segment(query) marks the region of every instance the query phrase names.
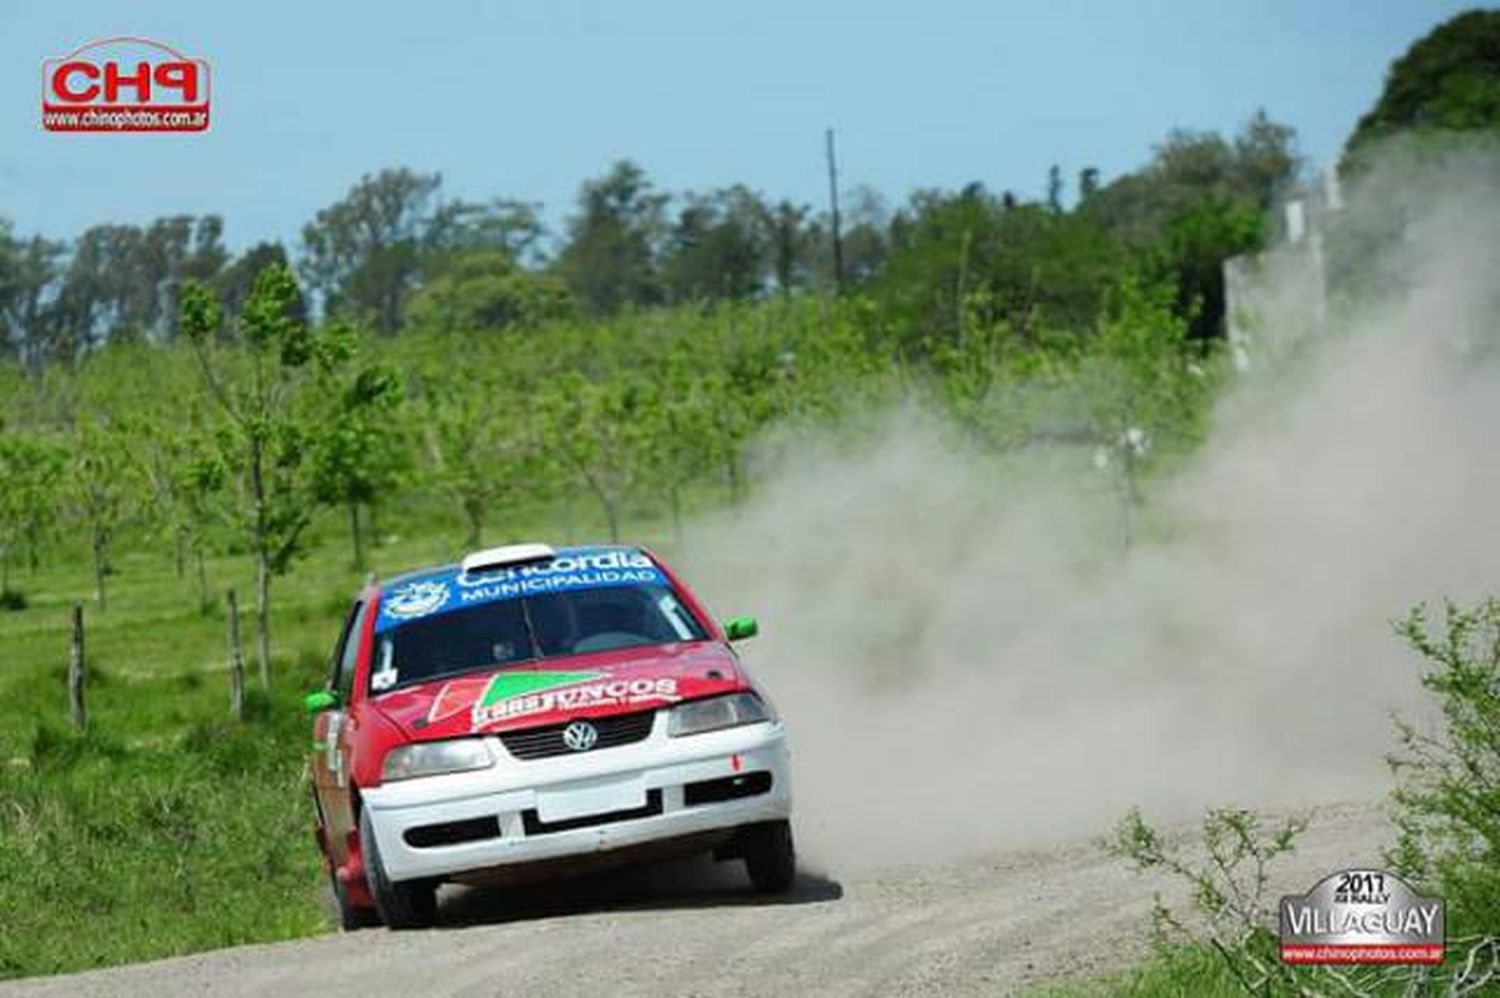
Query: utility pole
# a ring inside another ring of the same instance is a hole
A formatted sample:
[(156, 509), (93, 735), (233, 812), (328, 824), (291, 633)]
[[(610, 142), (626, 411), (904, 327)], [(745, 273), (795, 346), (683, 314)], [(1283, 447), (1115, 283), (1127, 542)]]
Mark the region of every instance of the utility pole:
[(825, 134), (826, 140), (826, 154), (830, 193), (831, 223), (833, 259), (833, 274), (836, 293), (841, 294), (843, 289), (844, 270), (843, 265), (843, 250), (841, 237), (837, 174), (833, 129), (828, 127)]

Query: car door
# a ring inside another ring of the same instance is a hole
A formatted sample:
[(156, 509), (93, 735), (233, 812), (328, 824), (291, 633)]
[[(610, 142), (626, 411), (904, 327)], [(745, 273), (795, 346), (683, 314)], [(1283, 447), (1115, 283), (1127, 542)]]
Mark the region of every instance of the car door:
[(327, 689), (336, 696), (335, 706), (319, 713), (314, 720), (312, 770), (320, 823), (325, 832), (328, 852), (335, 865), (342, 865), (348, 858), (348, 833), (352, 828), (352, 811), (348, 770), (349, 708), (367, 603), (356, 601), (351, 608), (333, 655)]

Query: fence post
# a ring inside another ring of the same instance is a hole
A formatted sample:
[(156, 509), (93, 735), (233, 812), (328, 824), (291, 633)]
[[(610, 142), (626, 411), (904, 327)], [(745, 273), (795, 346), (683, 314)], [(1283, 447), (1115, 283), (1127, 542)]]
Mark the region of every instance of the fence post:
[(231, 587), (227, 593), (227, 631), (228, 659), (231, 699), (231, 713), (236, 720), (242, 721), (244, 716), (244, 664), (239, 625), (239, 614), (235, 589)]
[(77, 731), (83, 731), (87, 724), (85, 701), (85, 657), (83, 607), (80, 603), (75, 603), (72, 610), (72, 633), (67, 685), (72, 724)]

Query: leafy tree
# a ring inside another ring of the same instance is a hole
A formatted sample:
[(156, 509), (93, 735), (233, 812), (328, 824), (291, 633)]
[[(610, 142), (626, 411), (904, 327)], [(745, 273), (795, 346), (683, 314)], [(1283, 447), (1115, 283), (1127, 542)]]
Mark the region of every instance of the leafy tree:
[(51, 309), (56, 326), (54, 352), (67, 359), (104, 342), (150, 338), (169, 339), (175, 335), (176, 299), (182, 282), (212, 280), (227, 258), (221, 243), (223, 223), (217, 215), (199, 217), (179, 216), (157, 219), (148, 227), (108, 224), (88, 228), (73, 245), (66, 270), (62, 274)]
[(1433, 622), (1425, 608), (1417, 606), (1397, 629), (1427, 666), (1421, 683), (1436, 698), (1443, 722), (1437, 727), (1398, 718), (1399, 750), (1389, 759), (1399, 784), (1392, 796), (1398, 837), (1390, 858), (1399, 871), (1436, 887), (1450, 904), (1450, 936), (1482, 933), (1492, 940), (1500, 934), (1500, 872), (1494, 860), (1500, 853), (1500, 722), (1500, 601), (1490, 599), (1470, 608), (1446, 604), (1441, 620)]
[(1079, 198), (1080, 204), (1089, 201), (1098, 190), (1100, 174), (1097, 167), (1086, 167), (1079, 172), (1078, 182)]
[(50, 351), (51, 314), (47, 299), (48, 292), (60, 273), (60, 261), (65, 249), (62, 244), (39, 237), (23, 240), (14, 237), (8, 222), (0, 220), (0, 355), (18, 358), (32, 371), (38, 370)]
[(442, 269), (409, 300), (405, 318), (411, 325), (456, 333), (467, 333), (516, 326), (530, 326), (552, 319), (564, 318), (574, 310), (568, 290), (553, 274), (529, 272), (519, 266), (508, 250), (492, 249), (456, 253), (446, 259)]
[(405, 299), (414, 287), (421, 270), (423, 255), (433, 244), (441, 219), (434, 203), (441, 182), (439, 174), (420, 174), (406, 168), (394, 168), (361, 178), (341, 200), (321, 210), (303, 229), (304, 258), (300, 268), (310, 284), (322, 297), (325, 309), (333, 314), (344, 310), (371, 320), (380, 331), (388, 333), (398, 328)]
[[(319, 501), (331, 506), (344, 506), (349, 516), (353, 568), (366, 568), (364, 512), (395, 491), (408, 463), (407, 443), (399, 428), (404, 395), (400, 377), (389, 366), (373, 361), (349, 371), (332, 368), (321, 373), (318, 395), (323, 404), (317, 418), (323, 427), (314, 444), (313, 491)], [(335, 329), (325, 335), (341, 335)]]
[(443, 254), (482, 251), (497, 251), (516, 261), (534, 261), (540, 254), (540, 243), (546, 232), (540, 213), (540, 205), (511, 199), (498, 198), (484, 204), (458, 201), (443, 205), (435, 214), (430, 250), (440, 261)]
[(96, 601), (101, 611), (106, 609), (106, 576), (112, 571), (109, 556), (115, 533), (127, 517), (134, 512), (136, 468), (131, 457), (132, 451), (121, 428), (107, 421), (84, 417), (75, 425), (69, 466), (64, 481), (64, 491), (74, 516), (87, 533), (93, 568)]
[(770, 252), (777, 289), (784, 295), (805, 284), (810, 278), (810, 258), (812, 254), (812, 234), (808, 232), (806, 224), (811, 210), (807, 205), (797, 205), (782, 199), (770, 212)]
[(664, 253), (663, 276), (669, 298), (675, 301), (749, 298), (761, 291), (770, 254), (770, 212), (760, 197), (741, 184), (703, 195), (690, 195), (671, 228)]
[(0, 432), (0, 595), (10, 592), (10, 568), (17, 552), (23, 549), (34, 567), (44, 539), (54, 523), (59, 502), (62, 479), (68, 456), (63, 448), (44, 439), (11, 431)]
[(624, 504), (637, 488), (644, 470), (642, 457), (658, 400), (648, 381), (625, 372), (599, 384), (574, 373), (549, 382), (542, 402), (546, 420), (545, 438), (547, 450), (584, 484), (600, 505), (612, 541), (618, 541)]
[(1373, 108), (1362, 117), (1346, 145), (1342, 169), (1356, 168), (1362, 153), (1381, 139), (1404, 132), (1485, 132), (1493, 134), (1500, 130), (1500, 10), (1472, 10), (1449, 19), (1414, 44), (1391, 65), (1382, 94)]
[[(275, 266), (290, 267), (290, 262), (284, 247), (278, 242), (262, 242), (253, 246), (227, 264), (211, 283), (222, 303), (225, 312), (232, 322), (237, 321), (260, 273), (269, 267)], [(306, 302), (298, 302), (298, 317), (306, 320)]]
[(199, 359), (205, 385), (222, 418), (217, 441), (223, 463), (239, 472), (236, 519), (252, 550), (255, 564), (258, 658), (262, 685), (270, 686), (270, 578), (287, 570), (316, 507), (314, 447), (321, 424), (308, 418), (309, 367), (327, 376), (348, 358), (347, 342), (339, 335), (313, 329), (297, 315), (302, 294), (292, 273), (284, 267), (271, 266), (258, 276), (241, 318), (243, 352), (231, 354), (216, 346), (223, 322), (222, 306), (212, 292), (198, 284), (184, 289), (181, 324)]
[(987, 324), (1003, 322), (1024, 339), (1048, 323), (1082, 331), (1094, 320), (1106, 290), (1117, 280), (1127, 261), (1123, 248), (1105, 230), (1080, 213), (1054, 213), (1037, 204), (1009, 208), (976, 183), (956, 193), (918, 191), (902, 214), (899, 241), (872, 291), (917, 338), (938, 339), (955, 335), (964, 309), (981, 309), (978, 321)]
[(1173, 307), (1171, 285), (1144, 286), (1128, 279), (1119, 288), (1116, 302), (1100, 319), (1095, 341), (1078, 366), (1064, 404), (1077, 407), (1085, 432), (1116, 491), (1120, 545), (1127, 548), (1133, 539), (1133, 510), (1142, 498), (1139, 483), (1142, 466), (1158, 452), (1177, 450), (1201, 438), (1211, 383), (1205, 359), (1189, 347), (1190, 325)]
[(480, 372), (476, 375), (429, 377), (422, 382), (425, 440), (436, 488), (458, 504), (466, 524), (465, 546), (471, 550), (481, 546), (484, 530), (496, 508), (520, 499), (529, 483), (533, 488), (544, 479), (541, 441), (532, 408), (523, 402), (527, 397), (516, 384)]
[(641, 168), (628, 160), (617, 161), (603, 177), (585, 183), (578, 199), (578, 211), (568, 223), (568, 238), (558, 260), (558, 271), (579, 302), (594, 315), (609, 314), (625, 304), (656, 304), (664, 297), (656, 255), (665, 229), (664, 212), (667, 195), (657, 192)]
[(189, 556), (194, 562), (199, 606), (208, 606), (212, 600), (207, 577), (206, 550), (210, 528), (222, 521), (221, 508), (229, 476), (223, 457), (195, 411), (190, 411), (186, 420), (168, 406), (141, 413), (128, 422), (128, 433), (138, 443), (137, 450), (150, 501), (150, 511), (156, 531), (171, 540), (177, 577), (184, 577)]

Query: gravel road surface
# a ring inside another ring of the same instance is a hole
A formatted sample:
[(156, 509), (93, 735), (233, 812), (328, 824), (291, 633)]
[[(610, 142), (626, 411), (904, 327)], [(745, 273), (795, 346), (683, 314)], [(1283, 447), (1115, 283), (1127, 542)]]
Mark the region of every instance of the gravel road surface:
[[(380, 929), (277, 944), (250, 946), (94, 972), (0, 984), (0, 995), (297, 995), (506, 996), (597, 995), (953, 995), (1010, 993), (1053, 978), (1121, 969), (1144, 951), (1143, 932), (1153, 890), (1171, 885), (1133, 873), (1088, 841), (933, 868), (901, 868), (855, 876), (805, 874), (790, 897), (769, 902), (747, 893), (736, 865), (685, 862), (506, 892), (454, 890), (444, 896), (441, 928), (396, 934)], [(1280, 863), (1274, 891), (1299, 893), (1336, 868), (1378, 862), (1386, 831), (1378, 807), (1349, 805), (1319, 810), (1297, 853)]]

